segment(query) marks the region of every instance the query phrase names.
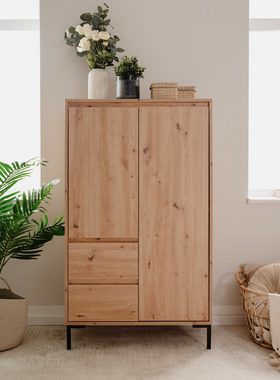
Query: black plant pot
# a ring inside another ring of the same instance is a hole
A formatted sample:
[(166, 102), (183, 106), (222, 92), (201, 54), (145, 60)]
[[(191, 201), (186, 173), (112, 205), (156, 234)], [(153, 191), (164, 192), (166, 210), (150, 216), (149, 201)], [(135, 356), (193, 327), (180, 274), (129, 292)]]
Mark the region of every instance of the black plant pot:
[(130, 75), (131, 76), (117, 76), (116, 79), (116, 97), (119, 99), (139, 99), (140, 97), (140, 79)]

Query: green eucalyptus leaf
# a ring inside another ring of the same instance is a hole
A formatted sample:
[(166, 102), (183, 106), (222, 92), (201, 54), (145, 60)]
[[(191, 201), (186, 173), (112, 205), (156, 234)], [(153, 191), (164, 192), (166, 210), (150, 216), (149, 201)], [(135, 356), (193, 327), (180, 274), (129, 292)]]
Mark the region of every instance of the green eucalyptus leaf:
[(92, 24), (94, 27), (94, 29), (98, 29), (98, 28), (100, 21), (99, 17), (96, 15), (95, 14), (92, 18)]
[(89, 22), (92, 18), (91, 14), (89, 13), (83, 13), (80, 17), (80, 18), (82, 21)]
[(69, 31), (71, 34), (75, 33), (75, 29), (72, 25), (69, 29)]

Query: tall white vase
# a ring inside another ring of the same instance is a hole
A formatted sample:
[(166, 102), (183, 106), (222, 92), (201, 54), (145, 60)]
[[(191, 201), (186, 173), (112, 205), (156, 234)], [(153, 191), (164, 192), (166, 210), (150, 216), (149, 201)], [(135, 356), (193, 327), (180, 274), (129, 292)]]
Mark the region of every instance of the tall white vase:
[(107, 71), (104, 69), (93, 69), (89, 72), (88, 77), (88, 98), (91, 99), (104, 99), (108, 98), (109, 88), (109, 77)]

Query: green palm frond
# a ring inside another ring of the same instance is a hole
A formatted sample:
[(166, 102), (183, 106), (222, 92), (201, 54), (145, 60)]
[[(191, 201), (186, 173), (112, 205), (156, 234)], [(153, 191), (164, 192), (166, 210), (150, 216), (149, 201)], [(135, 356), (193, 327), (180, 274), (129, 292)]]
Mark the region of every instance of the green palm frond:
[(25, 219), (13, 218), (10, 216), (1, 219), (0, 230), (0, 272), (9, 260), (16, 254), (21, 251), (25, 245), (27, 239), (32, 231), (32, 224)]
[(47, 242), (53, 239), (54, 236), (64, 236), (64, 222), (62, 216), (53, 222), (53, 224), (49, 225), (47, 216), (46, 215), (39, 221), (41, 222), (36, 222), (37, 226), (37, 230), (36, 230), (26, 239), (23, 247), (20, 252), (13, 254), (12, 258), (21, 259), (35, 259), (40, 255), (38, 255), (42, 250), (43, 245)]
[(26, 218), (30, 217), (33, 213), (37, 211), (46, 212), (46, 209), (41, 205), (44, 200), (47, 204), (49, 199), (51, 199), (50, 195), (53, 188), (59, 181), (55, 180), (45, 185), (42, 185), (40, 189), (34, 189), (31, 191), (23, 192), (20, 197), (17, 197), (14, 203), (13, 212), (15, 216), (25, 216)]
[(0, 220), (1, 222), (1, 218), (8, 215), (11, 211), (13, 207), (16, 200), (17, 196), (19, 193), (20, 192), (14, 192), (0, 197)]
[(64, 236), (64, 224), (63, 217), (58, 218), (51, 224), (49, 224), (48, 216), (44, 215), (39, 222), (34, 220), (27, 223), (24, 219), (18, 220), (8, 220), (6, 223), (6, 231), (5, 235), (0, 242), (0, 258), (2, 257), (2, 263), (0, 259), (0, 272), (3, 267), (11, 258), (18, 259), (28, 260), (37, 258), (42, 250), (43, 245), (47, 242), (53, 239), (54, 236)]
[[(27, 260), (35, 259), (40, 255), (43, 245), (55, 236), (60, 236), (64, 235), (64, 224), (63, 217), (59, 217), (50, 223), (47, 216), (47, 210), (42, 204), (47, 204), (51, 198), (51, 192), (53, 188), (59, 181), (56, 180), (44, 185), (39, 189), (34, 189), (27, 192), (6, 192), (12, 188), (16, 183), (30, 175), (33, 168), (38, 165), (45, 165), (46, 161), (39, 161), (32, 160), (22, 163), (14, 162), (10, 164), (0, 162), (0, 273), (9, 260), (13, 258)], [(32, 218), (33, 214), (40, 211), (43, 215), (38, 221)]]
[(46, 161), (39, 161), (35, 159), (30, 160), (22, 163), (19, 163), (16, 161), (9, 164), (0, 161), (0, 218), (8, 214), (12, 209), (17, 197), (20, 193), (18, 191), (6, 194), (10, 189), (20, 181), (30, 176), (32, 172), (33, 168), (39, 165), (45, 165)]
[(9, 164), (0, 161), (0, 197), (5, 193), (12, 187), (17, 183), (27, 177), (31, 174), (34, 167), (43, 163), (33, 159), (22, 163), (19, 163), (16, 161)]

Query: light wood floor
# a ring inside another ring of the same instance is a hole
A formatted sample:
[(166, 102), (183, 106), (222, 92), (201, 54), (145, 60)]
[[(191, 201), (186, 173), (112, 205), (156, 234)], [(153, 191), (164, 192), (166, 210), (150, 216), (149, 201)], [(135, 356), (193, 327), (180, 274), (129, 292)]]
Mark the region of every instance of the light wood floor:
[(246, 327), (236, 326), (214, 327), (213, 338), (213, 347), (211, 351), (205, 350), (205, 331), (200, 329), (194, 330), (188, 327), (150, 328), (145, 327), (137, 328), (96, 327), (73, 331), (73, 351), (65, 351), (65, 327), (43, 327), (36, 326), (28, 328), (26, 340), (15, 349), (0, 353), (0, 378), (7, 380), (90, 380), (131, 380), (135, 379), (178, 380), (234, 380), (267, 380), (280, 379), (280, 371), (270, 365), (269, 350), (264, 349), (251, 342), (248, 337)]

